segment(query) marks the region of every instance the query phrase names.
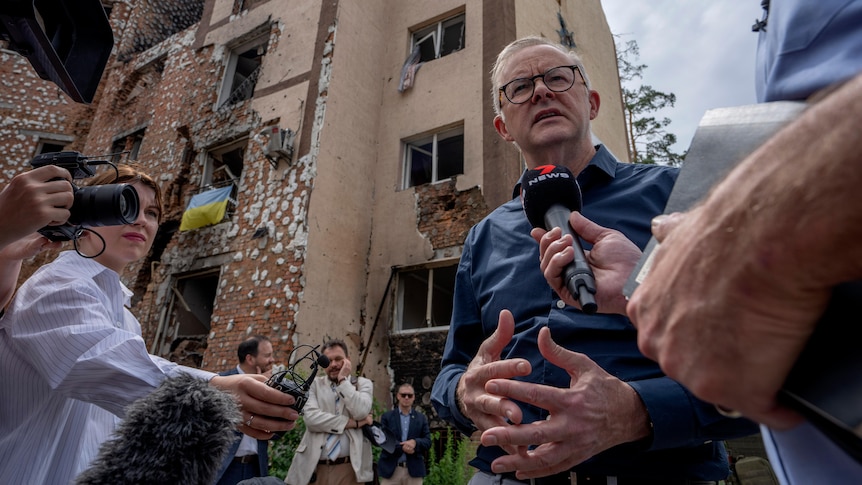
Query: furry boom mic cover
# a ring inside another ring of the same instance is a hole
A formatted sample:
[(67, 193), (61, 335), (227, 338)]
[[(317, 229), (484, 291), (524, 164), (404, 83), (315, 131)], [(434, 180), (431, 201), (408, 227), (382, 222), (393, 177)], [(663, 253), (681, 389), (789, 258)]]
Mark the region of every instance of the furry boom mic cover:
[(206, 382), (190, 376), (180, 376), (167, 379), (152, 393), (132, 403), (127, 409), (125, 419), (117, 429), (113, 438), (103, 443), (98, 456), (90, 468), (76, 478), (76, 485), (170, 484), (189, 485), (196, 484), (207, 485), (211, 484), (235, 436), (236, 426), (240, 419), (240, 413), (232, 396), (211, 386)]

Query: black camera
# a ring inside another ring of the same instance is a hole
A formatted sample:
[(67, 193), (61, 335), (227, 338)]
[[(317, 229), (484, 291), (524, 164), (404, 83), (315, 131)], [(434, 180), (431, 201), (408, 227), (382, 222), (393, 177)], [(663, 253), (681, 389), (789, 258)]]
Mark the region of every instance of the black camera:
[[(317, 350), (319, 346), (300, 345), (292, 351), (289, 361), (293, 361), (293, 355), (301, 349), (309, 349), (283, 371), (275, 373), (267, 380), (266, 384), (278, 390), (295, 398), (295, 404), (290, 406), (302, 415), (302, 410), (308, 399), (309, 388), (314, 379), (319, 368), (327, 368), (331, 362), (326, 355), (320, 354)], [(296, 369), (302, 363), (308, 363), (310, 367), (310, 375), (306, 378), (301, 376)], [(274, 437), (280, 438), (284, 433), (277, 432)]]
[[(52, 241), (66, 241), (76, 239), (84, 227), (93, 227), (132, 224), (139, 216), (139, 200), (137, 192), (131, 184), (112, 184), (78, 187), (73, 184), (74, 199), (69, 218), (65, 224), (58, 226), (46, 226), (37, 231)], [(31, 162), (32, 167), (37, 168), (47, 165), (54, 165), (67, 169), (75, 180), (95, 176), (93, 165), (114, 165), (110, 162), (102, 160), (92, 161), (78, 152), (64, 151), (65, 152), (47, 153), (36, 156)]]

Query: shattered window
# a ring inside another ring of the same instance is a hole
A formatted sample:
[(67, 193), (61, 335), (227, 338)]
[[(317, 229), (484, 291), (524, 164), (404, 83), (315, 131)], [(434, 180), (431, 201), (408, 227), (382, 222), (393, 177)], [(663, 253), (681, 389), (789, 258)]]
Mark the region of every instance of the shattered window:
[(465, 14), (454, 17), (434, 24), (413, 33), (411, 51), (415, 45), (419, 47), (420, 55), (419, 62), (426, 62), (449, 54), (456, 51), (463, 49), (465, 45)]
[(220, 278), (220, 268), (212, 268), (200, 272), (183, 275), (175, 275), (171, 288), (170, 301), (167, 308), (167, 324), (157, 330), (150, 352), (170, 359), (172, 354), (184, 354), (186, 358), (191, 358), (194, 362), (182, 362), (185, 364), (200, 367), (203, 355), (202, 351), (196, 353), (197, 345), (189, 346), (187, 341), (202, 341), (205, 349), (206, 338), (211, 329), (211, 320)]
[(448, 326), (451, 320), (457, 260), (445, 266), (441, 266), (402, 271), (398, 273), (398, 288), (395, 327), (395, 331), (415, 330)]
[(464, 145), (463, 126), (405, 142), (404, 179), (403, 187), (406, 188), (424, 184), (437, 182), (463, 173), (464, 159)]
[(243, 170), (244, 162), (244, 156), (248, 140), (244, 139), (209, 150), (206, 161), (201, 185), (204, 187), (208, 186), (219, 187), (231, 184), (238, 184)]
[(131, 145), (128, 160), (138, 160), (140, 149), (144, 137), (145, 129), (130, 135), (131, 141), (130, 139)]
[(130, 134), (117, 137), (112, 144), (111, 153), (113, 163), (119, 163), (123, 160), (129, 161), (138, 159), (140, 150), (145, 134), (146, 129), (141, 129)]
[(232, 51), (227, 66), (220, 96), (219, 108), (230, 106), (253, 97), (254, 90), (261, 70), (263, 59), (267, 50), (266, 41), (259, 40), (254, 43), (245, 45)]

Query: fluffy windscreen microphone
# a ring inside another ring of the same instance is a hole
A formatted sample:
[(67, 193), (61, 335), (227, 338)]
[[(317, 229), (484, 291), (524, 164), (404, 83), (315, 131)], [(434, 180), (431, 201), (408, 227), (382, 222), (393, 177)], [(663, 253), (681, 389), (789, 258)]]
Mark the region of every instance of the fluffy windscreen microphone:
[(572, 246), (575, 254), (573, 262), (566, 266), (563, 277), (566, 287), (571, 295), (577, 298), (584, 313), (592, 314), (598, 311), (594, 296), (596, 289), (595, 279), (580, 243), (580, 239), (568, 222), (570, 213), (581, 210), (582, 205), (580, 188), (574, 175), (565, 167), (550, 165), (544, 165), (526, 172), (521, 189), (521, 199), (527, 217), (532, 226), (550, 230), (555, 227), (560, 227), (563, 234), (571, 234), (573, 241)]
[(203, 380), (184, 375), (167, 379), (152, 393), (130, 404), (126, 412), (126, 417), (116, 431), (114, 437), (102, 444), (99, 455), (90, 467), (76, 478), (76, 485), (132, 485), (151, 484), (208, 485), (213, 483), (217, 472), (230, 446), (235, 439), (236, 426), (242, 417), (232, 396), (211, 386)]

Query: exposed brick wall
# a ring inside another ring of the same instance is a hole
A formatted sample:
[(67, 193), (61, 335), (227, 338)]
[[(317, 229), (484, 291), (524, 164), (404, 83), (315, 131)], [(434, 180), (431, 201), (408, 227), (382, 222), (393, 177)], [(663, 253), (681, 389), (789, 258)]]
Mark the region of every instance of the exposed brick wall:
[(160, 43), (171, 36), (188, 28), (200, 21), (204, 6), (205, 0), (188, 0), (176, 1), (154, 0), (138, 0), (135, 4), (135, 8), (126, 28), (127, 34), (119, 47), (120, 53), (118, 57), (122, 60), (126, 60), (135, 54), (142, 52)]
[(463, 192), (457, 190), (455, 177), (449, 181), (432, 184), (427, 184), (415, 187), (417, 197), (418, 227), (419, 231), (427, 236), (432, 245), (436, 249), (448, 248), (462, 245), (470, 228), (481, 220), (490, 210), (479, 188), (475, 187)]
[[(173, 322), (164, 318), (176, 278), (198, 270), (218, 269), (220, 277), (206, 343), (187, 343), (175, 349), (173, 358), (217, 372), (235, 366), (237, 345), (253, 332), (270, 337), (279, 361), (285, 362), (294, 344), (295, 320), (304, 296), (308, 200), (316, 174), (315, 157), (320, 134), (309, 128), (319, 122), (330, 93), (324, 80), (335, 43), (335, 33), (321, 28), (319, 50), (308, 78), (313, 78), (305, 104), (298, 160), (276, 177), (253, 136), (278, 120), (262, 120), (248, 101), (224, 110), (215, 109), (229, 49), (223, 45), (203, 45), (206, 29), (193, 26), (185, 30), (151, 31), (143, 20), (157, 5), (152, 2), (116, 3), (111, 18), (116, 33), (118, 57), (111, 58), (92, 106), (72, 103), (54, 84), (38, 79), (23, 57), (0, 51), (0, 149), (7, 157), (0, 183), (4, 182), (31, 158), (39, 137), (19, 134), (21, 129), (75, 136), (70, 148), (91, 155), (109, 154), (114, 142), (140, 129), (146, 129), (137, 162), (161, 185), (165, 206), (159, 232), (149, 257), (128, 266), (121, 279), (134, 293), (131, 309), (141, 323), (143, 336), (149, 347), (159, 332), (162, 340), (155, 345), (156, 353), (172, 340)], [(177, 231), (187, 203), (199, 189), (202, 175), (198, 155), (219, 144), (248, 136), (249, 140), (237, 201), (237, 214), (231, 222), (187, 232)], [(415, 188), (419, 229), (437, 250), (460, 247), (470, 227), (490, 212), (479, 187), (458, 191), (455, 180)], [(395, 383), (410, 381), (419, 395), (417, 405), (431, 418), (433, 427), (442, 427), (430, 403), (430, 389), (437, 374), (446, 332), (426, 332), (391, 337), (391, 362), (376, 353), (374, 365), (380, 368), (390, 365)], [(337, 336), (350, 339), (361, 354), (367, 344), (361, 337), (367, 310), (359, 309), (359, 331)], [(57, 254), (43, 253), (23, 267), (22, 280)], [(273, 23), (270, 48), (277, 44), (285, 34)], [(162, 1), (167, 12), (184, 0)], [(246, 1), (244, 8), (265, 4), (264, 0)], [(265, 229), (266, 237), (252, 238), (257, 229)], [(385, 337), (371, 343), (374, 349), (384, 345)], [(377, 388), (386, 388), (390, 382), (375, 382)]]
[(415, 405), (429, 418), (429, 426), (433, 429), (446, 427), (443, 421), (438, 418), (431, 402), (431, 388), (440, 368), (447, 332), (443, 331), (422, 332), (405, 334), (394, 334), (389, 337), (390, 349), (390, 364), (394, 388), (388, 393), (390, 397), (399, 384), (406, 382), (412, 384), (416, 393)]
[[(18, 172), (18, 165), (30, 159), (39, 139), (17, 134), (23, 126), (34, 131), (79, 135), (78, 150), (88, 154), (108, 154), (115, 139), (142, 128), (146, 129), (137, 162), (161, 184), (165, 205), (160, 232), (149, 257), (128, 267), (121, 279), (135, 292), (132, 310), (141, 322), (143, 336), (149, 344), (158, 332), (163, 310), (170, 303), (172, 278), (192, 269), (193, 262), (213, 257), (221, 268), (220, 284), (213, 309), (208, 345), (194, 348), (195, 358), (185, 360), (212, 370), (222, 370), (236, 364), (236, 346), (252, 332), (267, 335), (283, 360), (292, 348), (293, 325), (304, 285), (302, 270), (305, 257), (305, 218), (310, 177), (308, 160), (300, 160), (281, 178), (273, 179), (271, 167), (253, 137), (263, 126), (248, 100), (225, 110), (213, 111), (224, 72), (226, 47), (209, 45), (193, 49), (195, 27), (167, 38), (163, 31), (149, 32), (141, 19), (155, 6), (163, 13), (185, 11), (191, 2), (175, 2), (174, 7), (142, 2), (126, 25), (139, 29), (131, 36), (117, 35), (118, 43), (129, 48), (125, 53), (138, 52), (142, 39), (165, 38), (161, 43), (152, 42), (149, 50), (110, 61), (96, 100), (91, 107), (72, 103), (54, 84), (39, 80), (23, 57), (0, 51), (0, 81), (10, 88), (0, 91), (0, 108), (9, 131), (0, 131), (0, 150), (4, 151), (11, 176)], [(199, 190), (202, 171), (195, 156), (217, 144), (243, 137), (249, 138), (234, 222), (183, 233), (177, 230), (188, 199)], [(43, 252), (22, 270), (22, 280), (57, 254)], [(267, 227), (267, 237), (252, 240), (252, 234), (260, 227)], [(128, 13), (122, 3), (115, 8), (112, 18)], [(169, 320), (161, 334), (172, 335)]]
[(0, 50), (0, 115), (0, 151), (2, 155), (0, 177), (0, 186), (3, 186), (16, 174), (29, 168), (29, 162), (34, 156), (40, 139), (54, 135), (75, 138), (66, 148), (70, 150), (81, 150), (81, 141), (86, 134), (89, 125), (86, 120), (92, 119), (92, 108), (86, 105), (75, 103), (53, 83), (40, 79), (28, 62), (24, 57), (11, 50)]

